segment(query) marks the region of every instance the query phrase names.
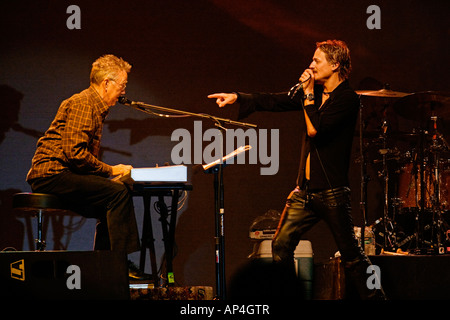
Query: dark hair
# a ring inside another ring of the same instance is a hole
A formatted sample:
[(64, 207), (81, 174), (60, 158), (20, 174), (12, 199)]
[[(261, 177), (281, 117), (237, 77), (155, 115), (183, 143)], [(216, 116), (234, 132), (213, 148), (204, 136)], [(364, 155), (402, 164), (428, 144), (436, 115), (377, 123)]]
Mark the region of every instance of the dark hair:
[(316, 43), (316, 47), (325, 53), (326, 58), (328, 62), (333, 63), (339, 63), (338, 74), (340, 79), (348, 79), (350, 73), (352, 68), (351, 63), (350, 51), (345, 42), (340, 40), (329, 40), (325, 41)]

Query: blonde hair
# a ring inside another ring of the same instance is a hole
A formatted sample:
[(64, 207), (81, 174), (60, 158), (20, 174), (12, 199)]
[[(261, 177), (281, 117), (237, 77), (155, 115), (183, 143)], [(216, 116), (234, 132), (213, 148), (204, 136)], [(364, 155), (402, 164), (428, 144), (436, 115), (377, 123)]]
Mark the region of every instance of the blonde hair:
[(328, 62), (333, 63), (339, 63), (338, 75), (340, 79), (348, 79), (350, 73), (352, 69), (350, 51), (345, 42), (340, 40), (329, 40), (325, 41), (316, 43), (316, 47), (322, 50), (325, 54)]
[(111, 54), (107, 54), (102, 56), (95, 61), (92, 65), (90, 76), (90, 83), (98, 85), (106, 78), (114, 80), (117, 80), (118, 74), (122, 71), (129, 73), (132, 66), (121, 58), (119, 58)]

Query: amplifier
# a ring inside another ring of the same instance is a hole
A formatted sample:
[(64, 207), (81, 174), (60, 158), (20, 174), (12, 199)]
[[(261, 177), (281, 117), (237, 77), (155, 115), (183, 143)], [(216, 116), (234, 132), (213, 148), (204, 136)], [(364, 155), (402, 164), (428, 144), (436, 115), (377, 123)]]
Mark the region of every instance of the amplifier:
[(46, 251), (42, 252), (21, 251), (17, 252), (0, 252), (0, 298), (5, 299), (26, 298), (24, 299), (96, 299), (129, 299), (128, 265), (126, 255), (110, 251)]

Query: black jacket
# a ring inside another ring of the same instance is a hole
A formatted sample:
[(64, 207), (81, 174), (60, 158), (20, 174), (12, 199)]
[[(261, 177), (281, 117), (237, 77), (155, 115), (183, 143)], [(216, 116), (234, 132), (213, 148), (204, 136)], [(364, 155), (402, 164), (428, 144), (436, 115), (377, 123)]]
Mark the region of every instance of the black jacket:
[[(305, 129), (302, 133), (300, 138), (302, 142), (300, 165), (297, 182), (300, 187), (304, 181), (305, 163), (309, 152), (311, 157), (309, 189), (318, 190), (349, 186), (348, 176), (353, 138), (360, 104), (358, 96), (350, 86), (346, 79), (332, 93), (321, 109), (323, 86), (315, 85), (315, 105), (307, 106), (306, 111), (310, 119), (317, 131), (317, 135), (313, 138), (308, 137)], [(243, 118), (256, 111), (270, 111), (277, 112), (298, 110), (302, 111), (303, 107), (303, 100), (300, 93), (293, 100), (285, 93), (256, 93), (252, 94), (240, 93), (238, 101), (240, 103), (239, 118)], [(303, 111), (301, 112), (299, 118), (302, 126), (306, 128)]]

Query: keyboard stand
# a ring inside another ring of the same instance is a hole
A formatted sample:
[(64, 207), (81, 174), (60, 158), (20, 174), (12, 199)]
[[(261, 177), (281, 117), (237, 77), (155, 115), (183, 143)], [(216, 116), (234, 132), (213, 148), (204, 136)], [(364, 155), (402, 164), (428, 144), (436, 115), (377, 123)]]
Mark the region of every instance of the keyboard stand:
[[(151, 198), (154, 196), (158, 198), (160, 209), (160, 219), (162, 227), (166, 264), (168, 286), (174, 286), (175, 281), (173, 271), (173, 255), (178, 205), (179, 198), (183, 190), (189, 191), (193, 189), (192, 185), (183, 183), (139, 183), (133, 185), (133, 196), (142, 196), (144, 203), (144, 213), (142, 235), (141, 242), (140, 263), (139, 267), (142, 272), (145, 268), (145, 259), (147, 247), (149, 250), (151, 267), (152, 271), (152, 277), (155, 287), (159, 287), (159, 281), (155, 251), (153, 229), (151, 219)], [(171, 196), (171, 205), (170, 220), (168, 224), (169, 211), (163, 199), (167, 196)]]

